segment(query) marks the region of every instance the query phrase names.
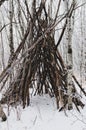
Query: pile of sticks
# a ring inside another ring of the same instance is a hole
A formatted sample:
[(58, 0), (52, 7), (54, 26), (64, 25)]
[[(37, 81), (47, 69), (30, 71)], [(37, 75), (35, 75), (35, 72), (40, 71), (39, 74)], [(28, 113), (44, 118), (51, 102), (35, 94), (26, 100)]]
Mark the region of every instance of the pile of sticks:
[[(48, 94), (52, 97), (54, 96), (56, 99), (57, 107), (60, 111), (66, 108), (67, 109), (68, 100), (69, 94), (68, 96), (67, 76), (67, 69), (64, 64), (63, 60), (59, 52), (58, 47), (64, 34), (67, 23), (67, 20), (65, 20), (64, 27), (62, 31), (57, 44), (55, 44), (54, 33), (53, 34), (56, 25), (57, 25), (67, 16), (71, 17), (72, 15), (73, 9), (72, 4), (68, 12), (57, 22), (54, 19), (51, 25), (49, 22), (50, 17), (47, 12), (45, 7), (45, 3), (41, 2), (39, 7), (40, 8), (36, 10), (36, 4), (34, 0), (33, 5), (34, 9), (33, 18), (31, 15), (28, 9), (28, 12), (30, 16), (30, 21), (24, 36), (22, 40), (7, 66), (3, 71), (0, 76), (0, 82), (1, 84), (0, 91), (2, 91), (6, 85), (6, 82), (9, 81), (10, 74), (13, 68), (15, 68), (17, 62), (18, 60), (18, 69), (14, 75), (14, 76), (8, 88), (5, 92), (0, 102), (1, 104), (6, 103), (11, 104), (9, 105), (20, 103), (22, 103), (23, 107), (24, 108), (30, 104), (30, 97), (31, 93), (30, 90), (33, 90), (33, 94), (36, 95)], [(84, 105), (82, 101), (81, 102), (81, 97), (78, 93), (76, 89), (74, 83), (72, 87), (72, 92), (71, 97), (72, 95), (72, 101), (75, 105), (78, 111), (79, 111), (79, 106), (84, 107)], [(78, 82), (75, 76), (73, 76), (73, 78), (78, 85), (81, 90), (84, 94), (86, 97), (86, 94)], [(42, 12), (43, 10), (45, 14), (43, 18), (41, 18)], [(28, 45), (27, 47), (25, 46), (26, 42), (27, 40)], [(62, 103), (62, 107), (60, 109), (60, 103)], [(21, 55), (19, 58), (19, 54)]]

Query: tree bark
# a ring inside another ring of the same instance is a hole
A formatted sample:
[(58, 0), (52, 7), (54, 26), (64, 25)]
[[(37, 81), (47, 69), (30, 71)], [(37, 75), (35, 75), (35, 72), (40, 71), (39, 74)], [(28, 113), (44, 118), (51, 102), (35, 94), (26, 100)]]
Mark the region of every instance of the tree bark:
[[(73, 83), (72, 79), (73, 71), (73, 55), (72, 42), (72, 20), (74, 20), (70, 17), (68, 17), (67, 33), (67, 41), (68, 43), (67, 42), (68, 46), (67, 50), (68, 48), (67, 53), (67, 71), (68, 69), (67, 79), (68, 93), (68, 110), (71, 110), (73, 108), (72, 103), (72, 93)], [(73, 6), (75, 6), (75, 0), (72, 1)], [(67, 10), (69, 7), (69, 3), (67, 3)]]

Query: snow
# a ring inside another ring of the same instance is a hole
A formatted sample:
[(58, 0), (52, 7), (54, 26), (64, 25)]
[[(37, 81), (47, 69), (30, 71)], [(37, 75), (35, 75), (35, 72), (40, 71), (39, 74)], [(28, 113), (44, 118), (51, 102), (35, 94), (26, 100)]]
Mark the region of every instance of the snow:
[[(17, 106), (17, 108), (16, 109), (11, 107), (9, 109), (10, 115), (8, 117), (7, 121), (3, 122), (0, 121), (0, 130), (86, 130), (86, 112), (84, 107), (84, 110), (81, 110), (81, 113), (79, 113), (75, 110), (70, 111), (66, 111), (66, 115), (65, 112), (58, 112), (57, 108), (56, 107), (56, 103), (54, 98), (50, 98), (48, 95), (44, 95), (42, 96), (34, 96), (31, 98), (31, 102), (29, 107), (27, 107), (24, 109), (23, 110), (21, 106)], [(5, 112), (8, 116), (8, 112), (7, 107), (5, 104), (4, 109)]]
[[(1, 122), (0, 120), (0, 130), (86, 130), (86, 114), (85, 107), (83, 111), (82, 109), (80, 114), (75, 110), (70, 111), (66, 111), (66, 116), (64, 112), (58, 112), (57, 108), (56, 107), (56, 103), (54, 98), (50, 98), (48, 95), (44, 95), (42, 96), (36, 96), (31, 98), (31, 102), (29, 107), (27, 107), (24, 109), (23, 110), (21, 106), (18, 106), (15, 110), (15, 108), (10, 107), (9, 112), (10, 110), (10, 114), (8, 117), (8, 109), (6, 105), (4, 106), (4, 110), (8, 118), (6, 122)], [(80, 50), (82, 38), (80, 32), (81, 34), (81, 29), (80, 22), (81, 24), (80, 17), (80, 9), (78, 9), (76, 13), (75, 23), (74, 28), (75, 28), (73, 36), (74, 42), (73, 41), (74, 59), (74, 69), (75, 73), (80, 67), (80, 57), (79, 59), (80, 55), (81, 50)], [(3, 30), (4, 45), (5, 55), (5, 63), (7, 63), (9, 56), (8, 44), (7, 39), (6, 30)], [(3, 26), (4, 22), (9, 23), (9, 20), (7, 16), (8, 15), (4, 8), (5, 7), (1, 7), (2, 11), (0, 12), (0, 16), (2, 23)], [(55, 0), (54, 1), (54, 9), (52, 14), (54, 18), (55, 10), (56, 8), (57, 10), (57, 5)], [(31, 11), (31, 1), (33, 0), (28, 1), (30, 9)], [(64, 5), (62, 6), (60, 14), (63, 11), (65, 6)], [(1, 12), (3, 12), (4, 10), (4, 13), (3, 13), (5, 17), (2, 18), (2, 16)], [(58, 34), (57, 33), (56, 38), (58, 38)], [(86, 86), (85, 84), (83, 87), (84, 89)], [(80, 3), (80, 0), (78, 0), (78, 3)], [(1, 93), (0, 95), (0, 100), (1, 98)], [(77, 50), (76, 52), (76, 48), (78, 48)], [(80, 79), (77, 80), (80, 81)], [(7, 29), (8, 31), (8, 26)], [(38, 2), (40, 2), (39, 0)], [(75, 76), (77, 77), (79, 76)], [(8, 6), (7, 7), (8, 9)], [(16, 39), (15, 40), (16, 42)], [(78, 55), (79, 53), (79, 56)], [(86, 103), (86, 100), (85, 101)]]

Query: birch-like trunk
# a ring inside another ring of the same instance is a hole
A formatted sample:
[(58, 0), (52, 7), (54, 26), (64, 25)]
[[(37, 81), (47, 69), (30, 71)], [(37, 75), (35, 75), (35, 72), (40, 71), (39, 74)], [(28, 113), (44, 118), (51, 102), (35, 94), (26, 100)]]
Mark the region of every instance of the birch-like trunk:
[[(83, 10), (83, 22), (84, 20), (83, 25), (83, 40), (84, 38), (83, 47), (83, 74), (82, 72), (83, 76), (83, 80), (82, 80), (84, 85), (85, 83), (86, 85), (86, 5), (84, 5)], [(84, 0), (83, 1), (84, 3)]]
[(83, 80), (82, 82), (83, 76), (83, 47), (84, 43), (83, 39), (84, 41), (83, 36), (83, 16), (84, 16), (83, 12), (83, 8), (81, 8), (81, 14), (80, 12), (81, 20), (81, 43), (80, 50), (81, 54), (79, 55), (81, 56), (80, 59), (80, 81), (82, 87)]
[[(0, 36), (0, 45), (1, 53), (0, 60), (1, 58), (0, 62), (1, 66), (0, 65), (0, 70), (4, 70), (5, 68), (4, 53), (4, 49), (3, 40), (3, 36), (1, 31)], [(0, 23), (0, 28), (2, 28), (1, 24)]]
[[(85, 7), (86, 9), (86, 5), (83, 5), (85, 6), (81, 8), (81, 51), (80, 64), (80, 73), (81, 85), (84, 86), (82, 85), (86, 83), (86, 37), (85, 39), (86, 35), (86, 27), (85, 29), (86, 25), (86, 17), (85, 19), (86, 13), (85, 14), (86, 10)], [(86, 1), (82, 0), (82, 4), (83, 3)]]
[[(10, 55), (8, 63), (9, 61), (9, 63), (12, 62), (13, 58), (12, 60), (14, 53), (14, 48), (13, 35), (13, 14), (14, 10), (13, 5), (13, 0), (10, 0), (9, 3), (9, 14), (10, 22), (9, 35), (9, 41)], [(10, 72), (10, 84), (12, 82), (12, 78), (14, 74), (12, 73), (14, 73), (13, 70)]]
[(68, 18), (68, 47), (67, 58), (67, 62), (68, 74), (67, 79), (68, 83), (67, 81), (68, 85), (68, 97), (69, 95), (68, 102), (68, 109), (71, 109), (72, 107), (72, 79), (73, 67), (72, 54), (72, 47), (71, 34), (71, 20), (72, 19)]
[[(67, 35), (68, 39), (67, 40), (68, 44), (67, 57), (67, 66), (68, 72), (67, 79), (68, 93), (68, 110), (71, 110), (73, 108), (72, 103), (72, 91), (73, 83), (72, 79), (73, 71), (73, 55), (72, 42), (72, 29), (73, 25), (71, 24), (73, 24), (72, 19), (73, 21), (72, 17), (70, 17), (72, 18), (68, 17), (67, 33), (69, 33)], [(75, 4), (75, 0), (72, 1), (74, 7)], [(67, 3), (67, 10), (69, 7), (69, 3)]]
[[(8, 60), (12, 60), (11, 59), (14, 53), (14, 49), (13, 36), (13, 10), (14, 12), (13, 5), (13, 0), (10, 0), (9, 2), (9, 6), (10, 12), (9, 10), (10, 22), (10, 27), (9, 32), (10, 32), (9, 36), (9, 40), (10, 54), (10, 59)], [(9, 62), (10, 62), (10, 61), (9, 61)]]

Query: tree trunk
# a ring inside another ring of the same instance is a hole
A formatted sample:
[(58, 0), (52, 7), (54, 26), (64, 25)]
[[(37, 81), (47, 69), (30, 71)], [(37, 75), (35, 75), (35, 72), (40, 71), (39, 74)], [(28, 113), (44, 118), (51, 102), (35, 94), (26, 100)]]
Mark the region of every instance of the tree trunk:
[[(73, 55), (72, 42), (72, 28), (73, 30), (72, 25), (73, 24), (72, 21), (73, 20), (71, 16), (71, 19), (70, 17), (66, 18), (68, 19), (67, 31), (68, 35), (67, 33), (68, 38), (67, 39), (68, 43), (66, 44), (68, 44), (67, 57), (67, 71), (68, 69), (67, 79), (68, 93), (68, 110), (71, 110), (73, 108), (72, 103), (72, 97), (73, 99), (72, 95), (73, 83), (72, 79), (73, 71)], [(75, 5), (75, 1), (73, 0), (72, 4), (73, 2), (73, 7)], [(69, 3), (67, 3), (67, 10), (69, 7)]]

